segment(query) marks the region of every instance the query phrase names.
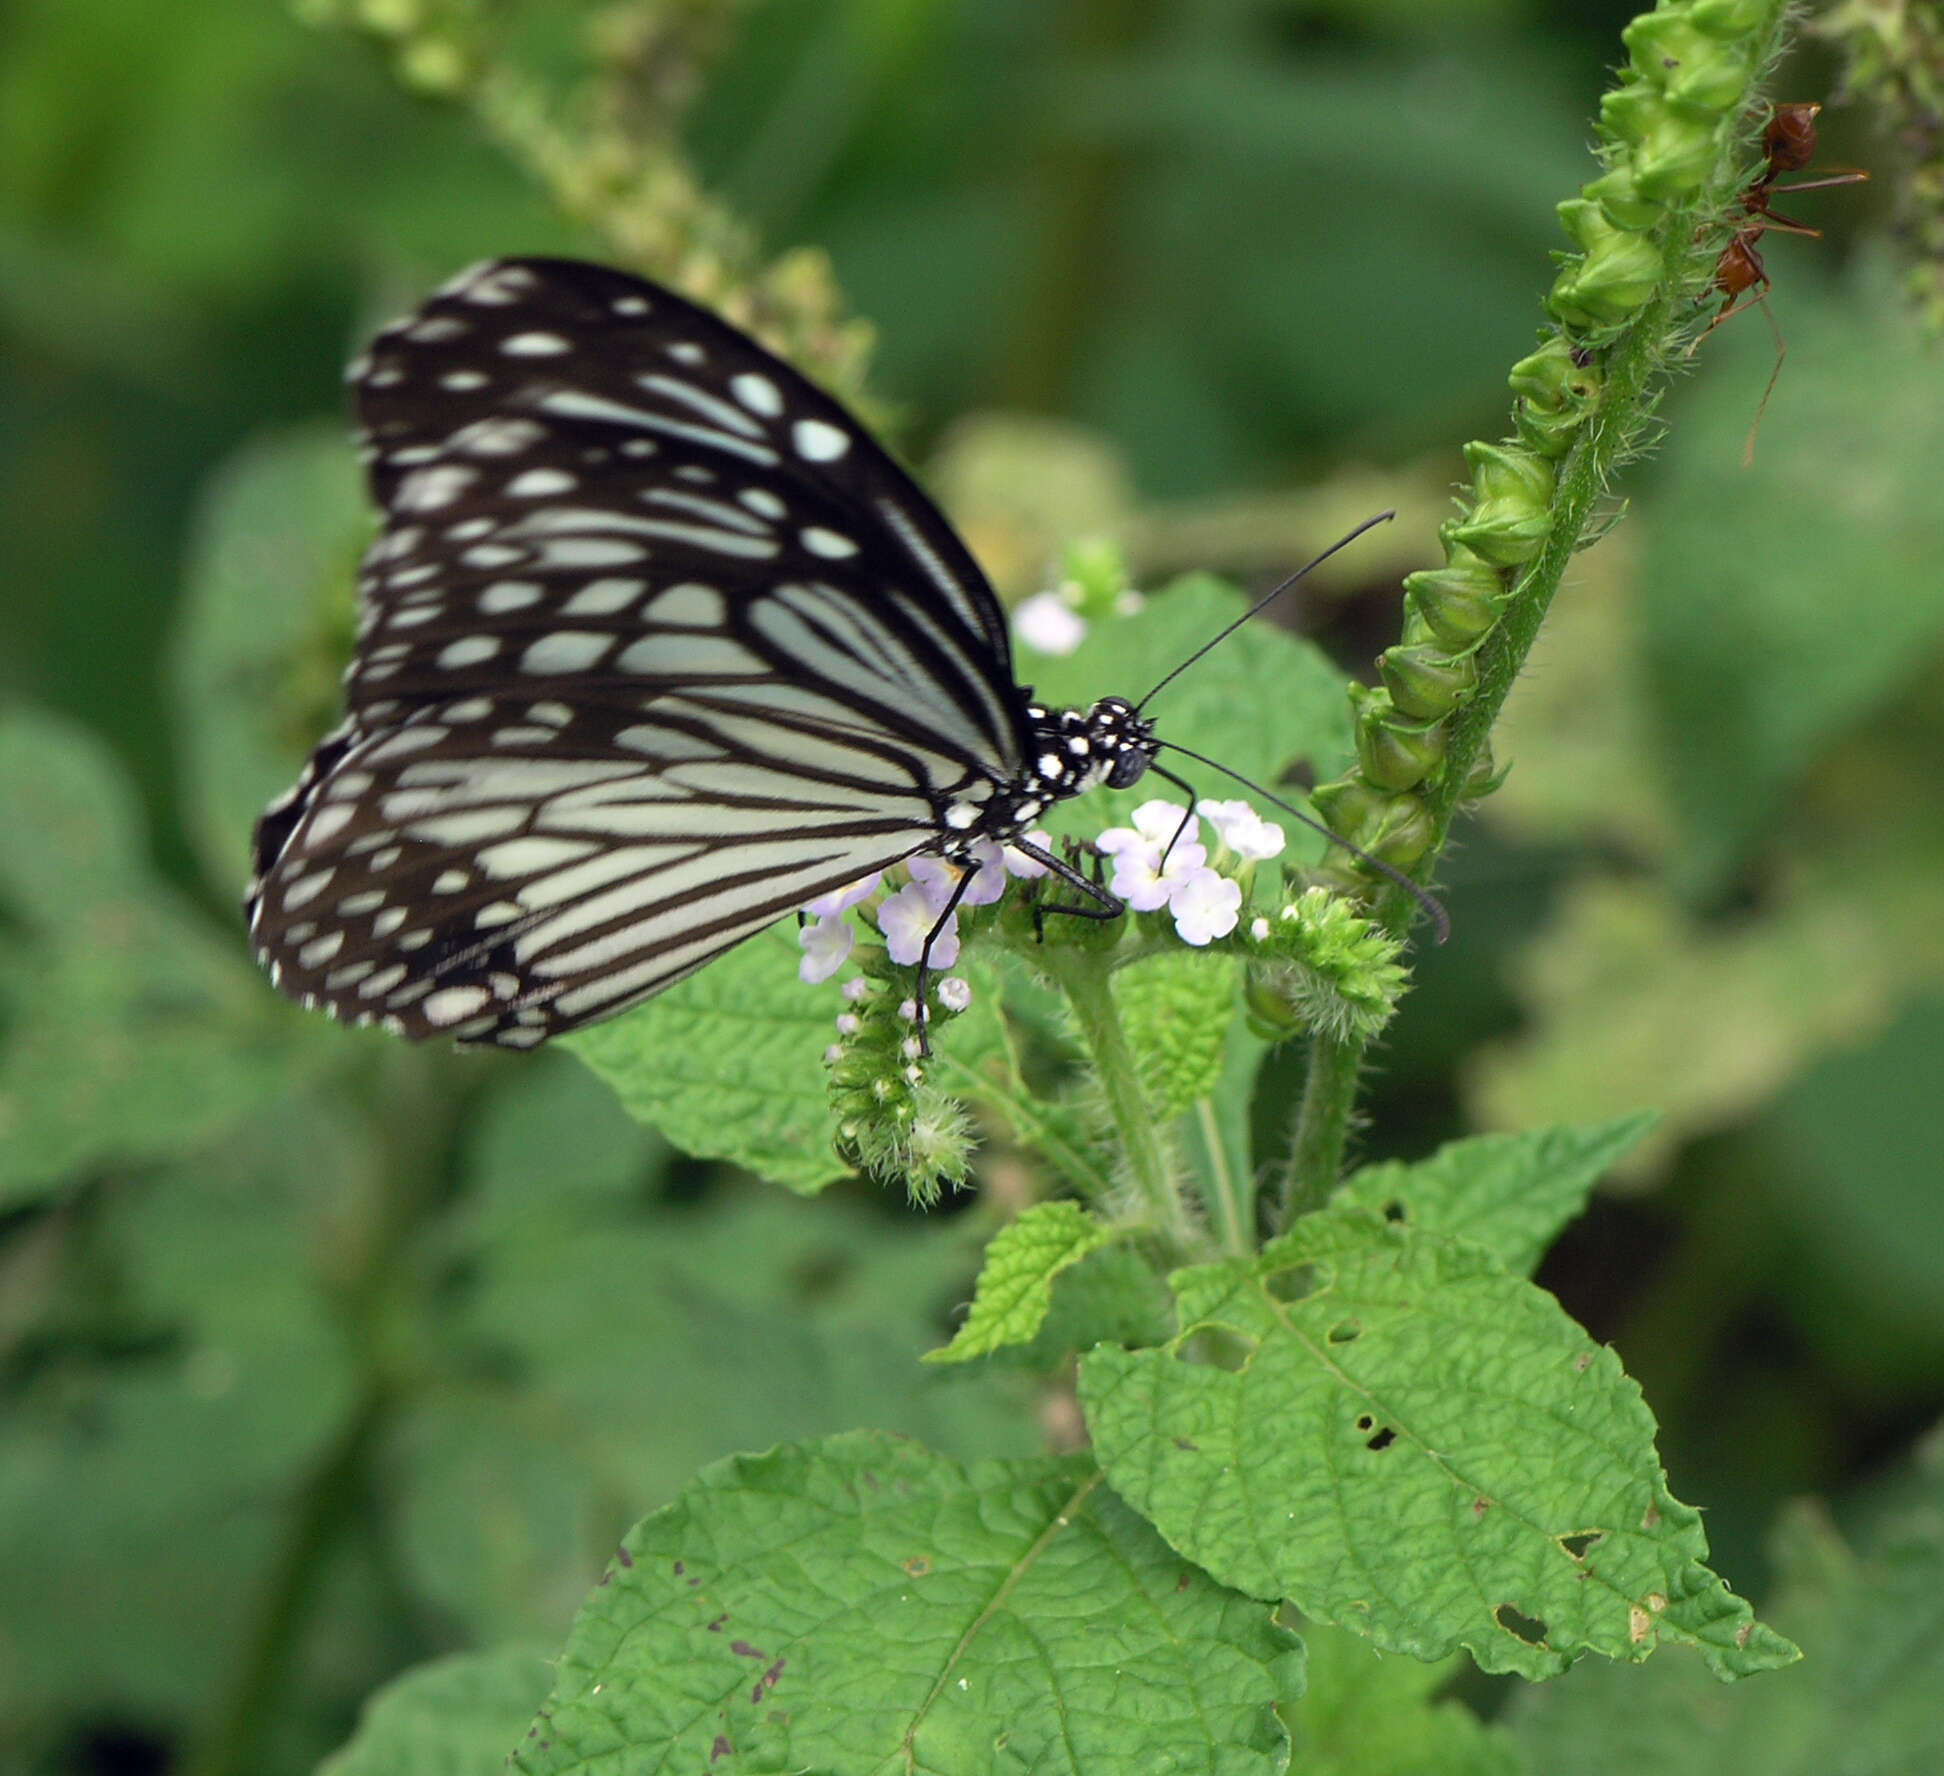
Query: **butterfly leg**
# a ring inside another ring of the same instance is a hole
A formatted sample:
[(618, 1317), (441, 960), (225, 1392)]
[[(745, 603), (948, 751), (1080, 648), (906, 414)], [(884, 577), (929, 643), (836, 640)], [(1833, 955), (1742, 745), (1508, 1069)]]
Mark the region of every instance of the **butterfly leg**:
[[(1090, 880), (1072, 865), (1048, 850), (1022, 838), (1015, 838), (1007, 842), (1015, 849), (1032, 858), (1065, 883), (1086, 895), (1090, 904), (1072, 904), (1036, 905), (1033, 914), (1036, 941), (1044, 941), (1044, 920), (1051, 914), (1065, 914), (1101, 921), (1117, 918), (1127, 909), (1122, 901), (1097, 880)], [(1100, 862), (1096, 853), (1096, 870)]]
[(962, 869), (948, 901), (924, 939), (917, 966), (914, 1006), (916, 1013), (920, 1056), (930, 1058), (928, 993), (932, 971), (931, 956), (934, 945), (939, 941), (974, 879), (975, 870)]

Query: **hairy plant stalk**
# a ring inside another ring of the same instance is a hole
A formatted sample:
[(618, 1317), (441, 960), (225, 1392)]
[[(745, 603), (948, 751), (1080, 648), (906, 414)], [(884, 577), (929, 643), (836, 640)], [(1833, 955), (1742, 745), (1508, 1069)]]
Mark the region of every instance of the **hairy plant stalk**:
[(1186, 1257), (1199, 1242), (1165, 1146), (1142, 1087), (1137, 1060), (1125, 1034), (1113, 999), (1110, 962), (1097, 952), (1067, 951), (1050, 954), (1044, 964), (1064, 993), (1079, 1028), (1126, 1163), (1128, 1179), (1146, 1225), (1172, 1258)]
[[(1545, 303), (1554, 324), (1513, 372), (1515, 434), (1501, 443), (1467, 445), (1473, 488), (1458, 517), (1444, 525), (1445, 565), (1407, 578), (1404, 638), (1380, 659), (1381, 688), (1352, 687), (1359, 767), (1316, 793), (1315, 802), (1343, 838), (1422, 881), (1432, 873), (1458, 809), (1495, 786), (1489, 736), (1573, 554), (1589, 540), (1602, 498), (1620, 467), (1643, 449), (1660, 384), (1693, 335), (1721, 247), (1760, 164), (1756, 143), (1765, 114), (1757, 83), (1776, 58), (1788, 25), (1783, 0), (1681, 0), (1636, 18), (1622, 35), (1632, 58), (1600, 105), (1604, 173), (1559, 208), (1563, 225), (1581, 251), (1566, 262)], [(1341, 1173), (1366, 1035), (1319, 1032), (1278, 1195), (1279, 1224), (1328, 1200)], [(1407, 892), (1375, 881), (1348, 852), (1337, 855), (1333, 873), (1374, 897), (1379, 925), (1401, 938), (1417, 909)]]

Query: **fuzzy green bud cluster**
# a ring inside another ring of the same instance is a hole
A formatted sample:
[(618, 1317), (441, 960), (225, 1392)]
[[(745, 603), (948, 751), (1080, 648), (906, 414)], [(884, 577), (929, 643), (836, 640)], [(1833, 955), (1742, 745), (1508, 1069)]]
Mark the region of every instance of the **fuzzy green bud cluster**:
[[(842, 1158), (884, 1181), (903, 1179), (914, 1203), (930, 1207), (946, 1184), (959, 1185), (968, 1171), (971, 1132), (960, 1106), (930, 1081), (915, 994), (917, 969), (897, 966), (881, 946), (866, 945), (854, 956), (860, 971), (843, 988), (844, 1010), (837, 1017), (838, 1039), (826, 1053), (831, 1103), (839, 1121), (837, 1146)], [(923, 1022), (935, 1042), (942, 1027), (968, 1003), (963, 982), (931, 978)]]
[(1313, 886), (1270, 918), (1257, 918), (1249, 928), (1246, 951), (1255, 961), (1245, 994), (1250, 1025), (1263, 1038), (1280, 1041), (1300, 1031), (1317, 1031), (1340, 1040), (1373, 1038), (1389, 1021), (1409, 979), (1400, 961), (1402, 944), (1345, 898)]
[[(1604, 414), (1607, 358), (1654, 302), (1707, 289), (1714, 247), (1697, 244), (1697, 225), (1718, 220), (1747, 152), (1745, 116), (1757, 77), (1769, 56), (1782, 9), (1777, 0), (1685, 0), (1637, 17), (1623, 33), (1630, 60), (1600, 106), (1602, 174), (1558, 210), (1571, 245), (1545, 304), (1551, 323), (1536, 350), (1513, 367), (1514, 434), (1499, 443), (1472, 442), (1464, 450), (1472, 481), (1458, 513), (1440, 529), (1445, 563), (1405, 579), (1406, 618), (1400, 642), (1380, 657), (1378, 687), (1352, 687), (1358, 766), (1350, 776), (1316, 790), (1313, 800), (1334, 831), (1369, 855), (1410, 874), (1434, 854), (1453, 805), (1489, 792), (1498, 779), (1484, 743), (1465, 746), (1461, 781), (1450, 781), (1453, 726), (1481, 685), (1481, 667), (1522, 573), (1554, 544), (1555, 491), (1568, 458), (1596, 431)], [(1331, 877), (1368, 888), (1358, 860), (1342, 852), (1332, 860)]]

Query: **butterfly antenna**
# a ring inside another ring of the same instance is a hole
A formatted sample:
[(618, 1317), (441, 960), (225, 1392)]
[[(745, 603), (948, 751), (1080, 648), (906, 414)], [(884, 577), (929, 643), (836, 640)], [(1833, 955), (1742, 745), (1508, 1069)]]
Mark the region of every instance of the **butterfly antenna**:
[(1397, 869), (1347, 840), (1322, 823), (1226, 765), (1170, 741), (1160, 741), (1161, 745), (1227, 776), (1344, 849), (1409, 893), (1432, 922), (1437, 943), (1442, 944), (1448, 939), (1451, 929), (1450, 917), (1441, 902), (1427, 890)]
[(1135, 706), (1138, 714), (1168, 684), (1319, 566), (1368, 531), (1395, 518), (1395, 510), (1385, 510), (1360, 524), (1301, 568), (1284, 579), (1254, 603), (1247, 611), (1227, 625), (1164, 676)]

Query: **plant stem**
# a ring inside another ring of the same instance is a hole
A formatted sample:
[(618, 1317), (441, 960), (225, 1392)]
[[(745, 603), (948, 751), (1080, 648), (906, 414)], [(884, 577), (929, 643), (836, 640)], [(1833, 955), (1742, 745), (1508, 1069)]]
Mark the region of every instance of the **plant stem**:
[[(1669, 203), (1653, 233), (1664, 271), (1618, 332), (1579, 335), (1576, 348), (1601, 365), (1601, 399), (1558, 464), (1543, 543), (1519, 573), (1495, 624), (1476, 644), (1477, 679), (1471, 693), (1449, 713), (1441, 764), (1415, 790), (1430, 821), (1430, 840), (1412, 866), (1414, 875), (1428, 880), (1463, 799), (1480, 793), (1471, 776), (1572, 557), (1585, 543), (1600, 501), (1621, 466), (1638, 450), (1653, 407), (1653, 398), (1712, 274), (1707, 257), (1695, 255), (1696, 229), (1733, 212), (1740, 166), (1732, 152), (1720, 160), (1709, 184), (1684, 201)], [(1278, 1187), (1279, 1225), (1326, 1202), (1340, 1179), (1365, 1041), (1317, 1036), (1312, 1042), (1308, 1082), (1292, 1135), (1290, 1159)], [(1418, 909), (1408, 892), (1391, 884), (1376, 897), (1376, 919), (1392, 935), (1405, 936)], [(1760, 48), (1748, 66), (1772, 67), (1785, 27), (1784, 7), (1749, 21), (1745, 35)], [(1754, 99), (1752, 87), (1731, 105), (1745, 109)]]
[(1043, 959), (1068, 1000), (1087, 1047), (1127, 1163), (1130, 1179), (1148, 1225), (1172, 1254), (1185, 1255), (1198, 1243), (1161, 1137), (1148, 1106), (1136, 1062), (1113, 1001), (1110, 960), (1097, 953), (1070, 950)]

